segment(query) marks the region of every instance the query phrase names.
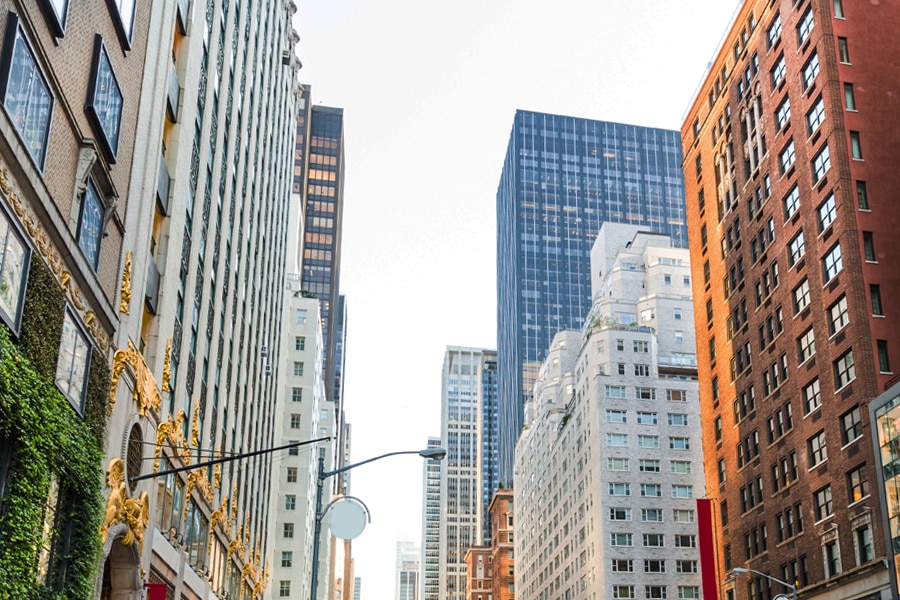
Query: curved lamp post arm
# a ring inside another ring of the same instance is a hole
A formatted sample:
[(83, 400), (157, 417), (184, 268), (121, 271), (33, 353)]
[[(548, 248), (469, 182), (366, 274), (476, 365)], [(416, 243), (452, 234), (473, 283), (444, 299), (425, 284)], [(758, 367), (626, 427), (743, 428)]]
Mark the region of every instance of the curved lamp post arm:
[[(429, 453), (425, 450), (420, 451), (397, 451), (388, 453), (361, 461), (360, 462), (348, 465), (329, 471), (320, 471), (319, 478), (323, 479), (335, 475), (340, 474), (360, 466), (391, 456), (409, 454), (417, 454), (426, 458), (443, 458), (444, 454), (435, 452), (433, 456), (429, 456)], [(428, 449), (431, 450), (441, 450), (439, 449)]]

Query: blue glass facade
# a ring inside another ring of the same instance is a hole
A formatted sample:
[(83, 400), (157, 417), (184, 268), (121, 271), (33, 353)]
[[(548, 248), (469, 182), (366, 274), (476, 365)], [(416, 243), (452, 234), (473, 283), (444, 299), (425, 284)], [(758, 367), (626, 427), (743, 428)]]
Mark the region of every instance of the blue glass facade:
[(675, 246), (688, 247), (680, 132), (518, 110), (516, 114), (497, 194), (498, 242), (498, 315), (499, 477), (508, 486), (513, 480), (514, 449), (523, 421), (524, 402), (554, 334), (563, 329), (580, 328), (591, 305), (590, 250), (602, 224), (606, 221), (644, 225), (650, 230), (669, 234)]
[(482, 545), (490, 545), (492, 535), (489, 508), (494, 493), (499, 487), (499, 467), (498, 460), (499, 456), (498, 441), (499, 435), (498, 418), (497, 369), (496, 354), (485, 352), (482, 370), (482, 408), (481, 423), (482, 437), (481, 441), (482, 453)]

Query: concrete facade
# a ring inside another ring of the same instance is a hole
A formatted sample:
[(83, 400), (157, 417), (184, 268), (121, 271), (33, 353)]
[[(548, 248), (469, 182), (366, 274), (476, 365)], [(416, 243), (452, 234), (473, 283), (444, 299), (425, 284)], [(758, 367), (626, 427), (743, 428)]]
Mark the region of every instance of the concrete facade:
[[(423, 469), (424, 473), (423, 479), (422, 552), (420, 587), (420, 597), (424, 600), (438, 600), (439, 589), (441, 552), (441, 461), (426, 460)], [(434, 448), (443, 447), (440, 438), (430, 437), (427, 442), (427, 448)]]
[[(786, 591), (758, 577), (729, 577), (732, 567), (752, 568), (798, 584), (803, 598), (887, 598), (889, 594), (884, 532), (876, 517), (882, 511), (877, 496), (868, 492), (874, 460), (867, 404), (891, 383), (900, 345), (898, 317), (888, 301), (900, 292), (900, 279), (891, 260), (900, 250), (895, 232), (900, 216), (891, 199), (900, 182), (892, 154), (900, 141), (900, 128), (893, 102), (886, 102), (900, 80), (900, 66), (888, 58), (900, 52), (893, 30), (900, 25), (900, 7), (895, 3), (860, 3), (847, 0), (747, 1), (741, 5), (686, 117), (682, 132), (694, 289), (708, 490), (718, 507), (716, 529), (721, 591), (726, 598), (744, 599)], [(721, 463), (727, 473), (727, 484), (716, 475)]]
[(687, 250), (670, 247), (668, 236), (643, 232), (639, 226), (603, 225), (592, 253), (592, 272), (597, 276), (593, 290), (594, 304), (582, 331), (561, 331), (555, 338), (535, 384), (533, 400), (526, 405), (526, 423), (516, 450), (515, 525), (515, 598), (699, 598), (696, 500), (704, 495), (701, 435)]

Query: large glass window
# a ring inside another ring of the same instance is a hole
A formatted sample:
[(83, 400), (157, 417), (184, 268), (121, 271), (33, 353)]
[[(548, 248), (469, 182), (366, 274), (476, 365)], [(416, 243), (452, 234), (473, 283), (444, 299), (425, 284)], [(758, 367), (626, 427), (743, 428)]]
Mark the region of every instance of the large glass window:
[(28, 268), (30, 261), (30, 249), (25, 242), (24, 238), (18, 233), (11, 219), (0, 206), (0, 319), (17, 334), (19, 329)]
[(92, 180), (89, 177), (85, 190), (79, 220), (77, 236), (78, 243), (88, 261), (92, 267), (96, 271), (99, 261), (100, 247), (102, 236), (104, 207), (99, 194)]
[(91, 354), (91, 350), (87, 335), (76, 321), (71, 312), (67, 310), (64, 319), (62, 336), (57, 364), (56, 385), (67, 398), (79, 414), (83, 414), (85, 397)]
[(785, 214), (785, 219), (788, 220), (796, 213), (800, 206), (800, 196), (798, 187), (795, 184), (783, 201)]
[(806, 90), (811, 86), (818, 74), (820, 69), (820, 65), (817, 53), (814, 53), (804, 66), (802, 73), (802, 77), (803, 89)]
[(824, 120), (825, 116), (824, 101), (821, 95), (819, 98), (807, 114), (807, 123), (809, 136), (817, 131)]
[(780, 130), (786, 125), (790, 117), (790, 99), (787, 95), (777, 108), (775, 113), (777, 128)]
[(88, 91), (87, 113), (91, 119), (92, 124), (98, 133), (108, 159), (111, 163), (115, 163), (119, 143), (121, 120), (124, 99), (121, 89), (112, 68), (108, 53), (101, 37), (97, 35), (95, 39), (94, 57)]
[(772, 88), (777, 88), (779, 84), (783, 81), (786, 71), (786, 63), (783, 53), (775, 63), (771, 71)]
[(115, 6), (114, 16), (114, 20), (118, 29), (124, 45), (128, 48), (130, 48), (133, 32), (135, 11), (137, 0), (111, 0), (111, 4)]
[(65, 27), (69, 4), (69, 0), (40, 0), (41, 7), (45, 15), (49, 27), (56, 37), (62, 37), (65, 32)]
[(825, 256), (822, 261), (825, 281), (829, 281), (839, 273), (843, 269), (842, 260), (842, 255), (841, 246), (838, 244), (833, 247)]
[(832, 192), (817, 209), (818, 215), (818, 220), (820, 232), (826, 230), (836, 218), (836, 208), (835, 197)]
[(8, 22), (2, 57), (2, 76), (0, 82), (4, 107), (28, 151), (41, 170), (46, 158), (49, 134), (54, 98), (16, 16), (10, 13)]
[(817, 183), (825, 174), (830, 168), (830, 152), (829, 148), (826, 144), (819, 153), (814, 158), (812, 162), (812, 167), (813, 183)]
[(801, 45), (807, 40), (814, 26), (814, 21), (812, 7), (809, 7), (801, 18), (801, 19), (797, 27), (798, 35), (798, 44)]
[(779, 163), (782, 175), (783, 174), (788, 171), (795, 161), (795, 147), (792, 139), (782, 150), (779, 155)]

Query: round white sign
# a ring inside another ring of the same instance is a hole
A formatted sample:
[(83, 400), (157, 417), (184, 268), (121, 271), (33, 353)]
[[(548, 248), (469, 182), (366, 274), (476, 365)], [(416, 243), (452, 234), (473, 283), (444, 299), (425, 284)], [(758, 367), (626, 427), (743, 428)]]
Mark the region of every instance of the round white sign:
[(359, 536), (365, 528), (367, 521), (367, 513), (361, 504), (349, 498), (345, 498), (338, 501), (331, 507), (330, 512), (329, 527), (332, 533), (338, 538), (345, 540), (352, 540)]

